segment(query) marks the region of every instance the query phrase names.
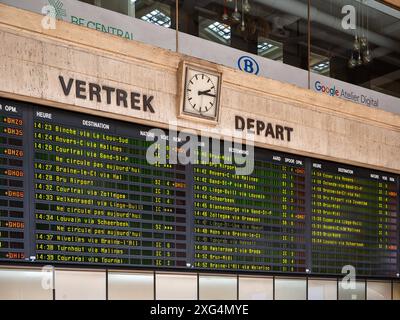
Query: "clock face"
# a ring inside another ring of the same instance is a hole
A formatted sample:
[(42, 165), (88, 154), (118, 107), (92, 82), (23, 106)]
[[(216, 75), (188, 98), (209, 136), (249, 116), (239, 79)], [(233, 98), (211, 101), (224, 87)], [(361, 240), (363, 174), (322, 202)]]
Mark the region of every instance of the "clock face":
[(186, 78), (185, 95), (184, 112), (207, 118), (215, 119), (217, 116), (218, 106), (219, 84), (220, 78), (216, 75), (188, 68)]

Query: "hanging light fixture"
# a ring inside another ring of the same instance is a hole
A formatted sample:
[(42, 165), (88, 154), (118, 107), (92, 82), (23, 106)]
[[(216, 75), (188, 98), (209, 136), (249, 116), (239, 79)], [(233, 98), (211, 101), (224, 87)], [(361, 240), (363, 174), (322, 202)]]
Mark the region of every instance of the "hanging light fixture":
[[(362, 8), (361, 10), (362, 28), (362, 36), (360, 38), (360, 43), (361, 49), (366, 49), (368, 45), (368, 41), (366, 36), (365, 35), (365, 20), (364, 22), (365, 17), (364, 12), (364, 8), (365, 4), (361, 4)], [(360, 1), (363, 2), (363, 0)]]
[(363, 35), (360, 39), (360, 45), (361, 49), (365, 49), (367, 47), (368, 43), (368, 42), (367, 38)]
[(372, 60), (372, 55), (368, 47), (367, 48), (364, 53), (363, 56), (363, 60), (364, 64), (369, 64)]
[(364, 64), (369, 64), (372, 60), (372, 54), (369, 48), (369, 43), (368, 39), (369, 31), (369, 8), (367, 5), (366, 10), (366, 28), (367, 36), (365, 37), (365, 41), (363, 55), (363, 60)]
[(361, 48), (359, 39), (357, 34), (356, 33), (355, 38), (353, 44), (353, 50), (355, 51), (359, 51)]
[(234, 12), (232, 14), (232, 18), (236, 21), (240, 21), (241, 15), (238, 9), (238, 0), (235, 0), (235, 5)]
[[(356, 29), (350, 58), (348, 62), (348, 67), (352, 69), (356, 67), (369, 64), (372, 60), (372, 54), (369, 48), (368, 36), (366, 36), (365, 29), (368, 35), (369, 29), (369, 16), (368, 7), (365, 0), (360, 0), (358, 7), (357, 17), (358, 21), (362, 21), (357, 25), (361, 28), (362, 34)], [(365, 14), (364, 5), (366, 9), (366, 26), (365, 23)]]
[(355, 68), (357, 66), (357, 62), (354, 58), (354, 56), (351, 56), (351, 57), (348, 62), (348, 67), (351, 69)]
[[(356, 39), (358, 40), (358, 44), (357, 46), (358, 50), (356, 50), (358, 55), (357, 60), (357, 66), (361, 66), (363, 62), (361, 55), (361, 40), (360, 42), (361, 34), (359, 39), (358, 37), (358, 34), (360, 34), (360, 29), (362, 29), (362, 23), (363, 19), (362, 14), (362, 5), (360, 0), (359, 5), (359, 20)], [(355, 48), (354, 45), (353, 48)]]
[(359, 20), (359, 16), (361, 16), (361, 12), (360, 2), (358, 5), (357, 16), (356, 14), (357, 19), (356, 22), (355, 37), (353, 44), (353, 50), (357, 52), (358, 51), (360, 50), (361, 46), (360, 47), (360, 42), (358, 30)]
[(245, 0), (242, 6), (243, 13), (244, 12), (249, 13), (251, 9), (251, 7), (249, 3), (249, 0)]
[(244, 6), (244, 0), (241, 0), (242, 10), (242, 15), (241, 26), (240, 28), (243, 33), (246, 30), (245, 19), (243, 4)]
[(224, 11), (222, 16), (222, 20), (226, 21), (227, 20), (229, 19), (227, 4), (228, 0), (224, 0)]
[(363, 61), (360, 50), (358, 53), (357, 66), (361, 66), (363, 63)]

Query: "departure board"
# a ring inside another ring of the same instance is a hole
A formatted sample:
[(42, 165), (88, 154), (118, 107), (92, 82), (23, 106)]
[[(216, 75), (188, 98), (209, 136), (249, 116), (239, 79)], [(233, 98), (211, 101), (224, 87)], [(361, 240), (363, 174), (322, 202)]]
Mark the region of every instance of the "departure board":
[[(199, 268), (227, 270), (233, 269), (247, 271), (306, 272), (306, 247), (305, 242), (306, 226), (305, 187), (305, 164), (302, 158), (290, 156), (259, 149), (255, 154), (255, 164), (253, 174), (249, 175), (236, 175), (235, 167), (222, 161), (220, 165), (210, 165), (206, 162), (197, 164), (194, 168), (194, 226), (195, 266)], [(210, 153), (209, 158), (217, 156)]]
[(354, 266), (358, 274), (363, 275), (390, 274), (396, 274), (397, 270), (398, 248), (398, 188), (396, 176), (390, 174), (374, 172), (368, 170), (332, 163), (317, 161), (312, 161), (312, 264), (314, 273), (335, 274), (340, 273), (343, 266), (348, 265)]
[(52, 110), (34, 109), (34, 203), (36, 247), (36, 260), (50, 262), (61, 262), (170, 267), (186, 266), (186, 215), (186, 167), (176, 165), (149, 165), (146, 160), (146, 150), (150, 143), (145, 140), (148, 130), (133, 128), (130, 124), (109, 122), (105, 119), (94, 119), (77, 114), (71, 114)]
[(395, 278), (399, 272), (399, 175), (254, 147), (254, 168), (249, 175), (240, 174), (232, 160), (236, 154), (248, 152), (247, 146), (224, 149), (225, 141), (218, 141), (220, 148), (203, 145), (196, 150), (193, 162), (148, 162), (149, 149), (156, 150), (157, 159), (163, 144), (168, 152), (188, 153), (187, 140), (194, 137), (189, 133), (183, 139), (176, 137), (179, 133), (117, 120), (4, 99), (0, 99), (0, 263), (49, 264), (75, 266), (101, 266), (231, 272), (338, 275), (344, 266), (353, 266), (358, 275)]

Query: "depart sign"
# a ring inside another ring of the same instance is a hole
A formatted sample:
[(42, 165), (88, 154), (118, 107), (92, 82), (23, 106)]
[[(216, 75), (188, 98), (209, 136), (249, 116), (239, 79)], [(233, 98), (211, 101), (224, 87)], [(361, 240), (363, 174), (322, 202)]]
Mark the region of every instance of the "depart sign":
[(241, 116), (235, 115), (235, 129), (241, 131), (247, 131), (247, 133), (254, 134), (258, 136), (262, 136), (269, 137), (274, 139), (279, 140), (290, 142), (291, 140), (294, 129), (290, 127), (278, 124), (274, 124), (260, 120), (255, 119), (251, 118), (245, 118)]

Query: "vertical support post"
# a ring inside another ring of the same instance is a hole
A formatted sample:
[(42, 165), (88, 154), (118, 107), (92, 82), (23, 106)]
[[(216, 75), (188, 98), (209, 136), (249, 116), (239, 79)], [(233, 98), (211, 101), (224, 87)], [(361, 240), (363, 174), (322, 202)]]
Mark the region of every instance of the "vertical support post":
[(176, 20), (176, 52), (179, 52), (179, 0), (176, 0), (175, 10)]
[(307, 39), (308, 45), (307, 43), (308, 57), (308, 81), (308, 89), (311, 89), (311, 72), (310, 68), (311, 60), (311, 0), (308, 0), (308, 10), (307, 14), (308, 20), (307, 35)]

